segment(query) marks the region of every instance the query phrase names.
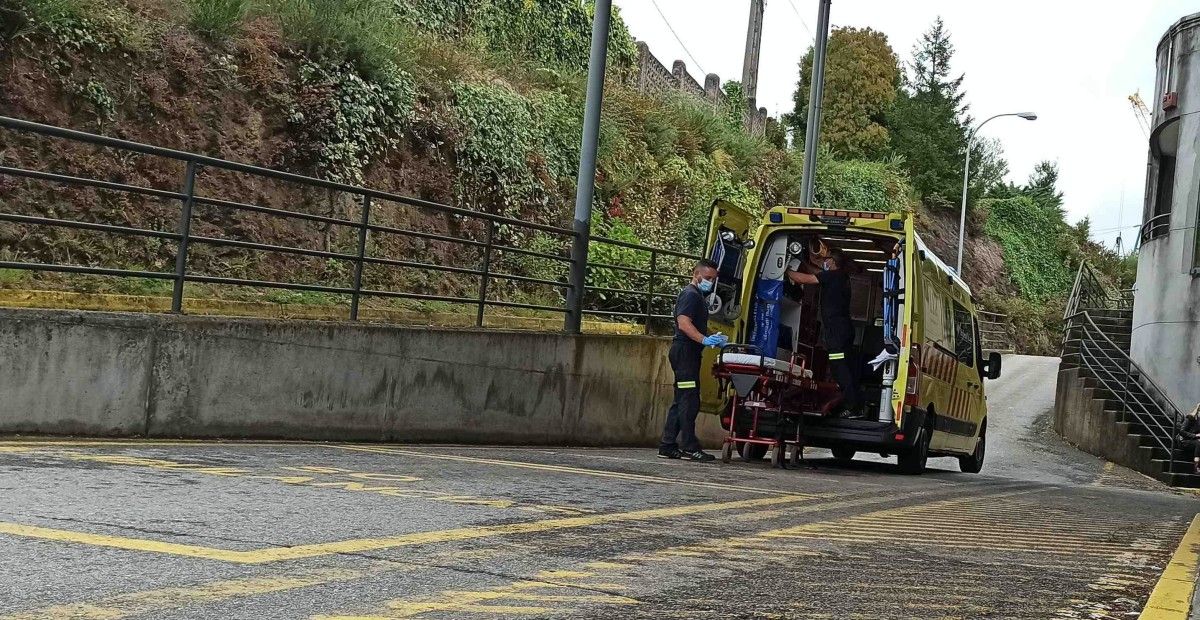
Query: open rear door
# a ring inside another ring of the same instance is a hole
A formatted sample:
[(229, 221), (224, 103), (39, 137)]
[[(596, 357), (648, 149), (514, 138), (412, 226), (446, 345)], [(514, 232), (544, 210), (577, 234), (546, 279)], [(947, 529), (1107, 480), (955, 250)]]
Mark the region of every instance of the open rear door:
[[(712, 205), (709, 228), (706, 238), (705, 255), (718, 264), (718, 281), (708, 299), (710, 313), (708, 325), (710, 333), (720, 332), (729, 337), (731, 342), (736, 341), (741, 330), (743, 321), (741, 303), (748, 251), (754, 246), (750, 236), (754, 218), (750, 213), (728, 202), (717, 200)], [(708, 413), (717, 413), (723, 409), (727, 396), (719, 390), (718, 383), (710, 371), (716, 360), (717, 349), (706, 348), (703, 355), (700, 377), (701, 401), (701, 410)]]

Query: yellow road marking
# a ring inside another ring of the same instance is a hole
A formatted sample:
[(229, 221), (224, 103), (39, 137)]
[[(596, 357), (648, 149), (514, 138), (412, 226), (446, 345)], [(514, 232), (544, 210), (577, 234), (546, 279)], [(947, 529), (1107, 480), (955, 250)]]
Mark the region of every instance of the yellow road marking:
[[(618, 472), (569, 466), (456, 455), (435, 454), (419, 451), (393, 448), (345, 445), (332, 445), (332, 447), (348, 450), (387, 454), (393, 454), (423, 458), (502, 466), (527, 469), (594, 476), (660, 484), (678, 485), (752, 493), (777, 495), (785, 491), (770, 489), (700, 481), (695, 481), (657, 476)], [(816, 495), (802, 494), (806, 497), (816, 497)]]
[(1103, 467), (1102, 471), (1091, 484), (1090, 486), (1102, 486), (1111, 476), (1112, 478), (1115, 468), (1115, 463), (1111, 461), (1107, 461)]
[(45, 540), (79, 543), (105, 547), (182, 556), (245, 564), (258, 564), (338, 554), (380, 550), (400, 547), (580, 528), (612, 523), (660, 519), (730, 510), (782, 505), (806, 501), (809, 497), (797, 495), (781, 496), (715, 503), (698, 504), (604, 514), (422, 532), (390, 537), (358, 539), (287, 547), (272, 547), (247, 551), (237, 551), (135, 538), (95, 534), (0, 522), (0, 533)]
[(1197, 515), (1182, 538), (1176, 550), (1151, 594), (1139, 618), (1143, 620), (1182, 620), (1188, 617), (1197, 579), (1197, 568), (1200, 563), (1200, 515)]
[[(434, 597), (421, 600), (396, 599), (385, 603), (386, 611), (373, 612), (368, 615), (316, 615), (313, 620), (380, 620), (411, 617), (433, 612), (477, 613), (506, 615), (543, 614), (566, 611), (562, 606), (491, 604), (491, 601), (519, 602), (539, 604), (578, 604), (587, 603), (613, 605), (636, 605), (640, 601), (625, 596), (595, 592), (600, 585), (579, 581), (596, 575), (590, 572), (570, 571), (542, 571), (530, 579), (519, 580), (512, 583), (480, 591), (447, 590)], [(585, 594), (560, 594), (563, 590), (585, 588)], [(551, 583), (549, 579), (568, 579), (567, 583)], [(556, 594), (543, 594), (538, 591), (550, 591)]]
[(332, 569), (308, 570), (286, 575), (268, 575), (217, 581), (191, 586), (174, 587), (117, 595), (94, 602), (57, 605), (4, 616), (0, 616), (0, 620), (116, 620), (168, 608), (176, 609), (190, 605), (219, 603), (231, 599), (299, 589), (336, 582), (355, 580), (382, 572), (402, 569), (403, 565), (381, 563), (366, 570)]

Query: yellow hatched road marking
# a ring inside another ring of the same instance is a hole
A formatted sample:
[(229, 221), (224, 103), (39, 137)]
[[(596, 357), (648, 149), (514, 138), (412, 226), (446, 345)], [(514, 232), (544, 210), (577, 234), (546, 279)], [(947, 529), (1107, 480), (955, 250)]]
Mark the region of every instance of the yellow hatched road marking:
[[(433, 612), (477, 613), (506, 615), (545, 614), (567, 611), (561, 604), (575, 604), (636, 605), (641, 601), (621, 595), (597, 592), (601, 587), (614, 585), (584, 582), (579, 580), (595, 577), (595, 573), (575, 571), (544, 571), (529, 579), (479, 591), (447, 590), (434, 597), (422, 600), (397, 599), (385, 603), (386, 610), (365, 615), (318, 615), (313, 620), (379, 620), (411, 617)], [(582, 594), (559, 594), (564, 590), (585, 589)], [(506, 604), (512, 602), (542, 604), (556, 604), (555, 606)], [(566, 583), (555, 583), (543, 580), (564, 578), (570, 581)], [(543, 594), (538, 591), (550, 591), (556, 594)], [(505, 604), (491, 604), (502, 600)]]
[(782, 505), (807, 501), (809, 497), (797, 495), (780, 496), (727, 502), (699, 504), (613, 513), (424, 532), (388, 537), (359, 539), (286, 547), (274, 547), (245, 551), (237, 551), (135, 538), (95, 534), (0, 522), (0, 533), (45, 540), (80, 543), (113, 548), (158, 553), (245, 564), (258, 564), (346, 553), (355, 553), (400, 547), (580, 528), (619, 522), (650, 520), (707, 513), (719, 511)]
[[(778, 495), (786, 492), (778, 490), (673, 478), (560, 465), (456, 455), (436, 454), (421, 451), (382, 447), (342, 445), (333, 445), (333, 447), (347, 450), (409, 456), (413, 457), (500, 466), (619, 479), (660, 484), (667, 484), (736, 491), (749, 493)], [(794, 493), (790, 495), (812, 498), (820, 495)]]
[(1152, 592), (1139, 618), (1143, 620), (1182, 620), (1188, 617), (1197, 577), (1197, 568), (1200, 563), (1200, 515), (1196, 515), (1180, 541), (1179, 545)]
[(232, 599), (300, 589), (329, 583), (355, 580), (379, 573), (408, 569), (403, 565), (381, 563), (367, 569), (327, 569), (307, 570), (285, 575), (268, 575), (217, 581), (190, 586), (172, 587), (117, 595), (89, 603), (77, 603), (58, 605), (1, 616), (0, 620), (118, 620), (167, 608), (178, 609), (189, 605), (217, 603)]
[[(936, 526), (940, 536), (961, 535), (968, 537), (980, 536), (1008, 540), (1056, 542), (1069, 541), (1074, 544), (1086, 544), (1090, 546), (1101, 546), (1118, 547), (1122, 549), (1154, 550), (1161, 547), (1160, 541), (1151, 541), (1144, 544), (1150, 546), (1134, 547), (1130, 544), (1113, 544), (1104, 542), (1091, 537), (1106, 538), (1114, 533), (1112, 529), (1099, 529), (1084, 531), (1063, 528), (1011, 527), (997, 526), (995, 522), (975, 521), (968, 523), (950, 523), (929, 519), (910, 525), (883, 518), (847, 520), (846, 525), (865, 527), (867, 531), (886, 532), (901, 534), (927, 530), (929, 526)], [(847, 532), (846, 527), (839, 525), (829, 525), (828, 530), (836, 532)]]

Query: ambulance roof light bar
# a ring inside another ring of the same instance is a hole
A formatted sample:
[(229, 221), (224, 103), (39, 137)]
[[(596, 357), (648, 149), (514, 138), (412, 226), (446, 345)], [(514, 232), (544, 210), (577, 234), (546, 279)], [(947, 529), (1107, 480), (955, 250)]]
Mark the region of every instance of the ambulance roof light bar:
[(874, 219), (886, 219), (889, 214), (884, 212), (864, 211), (837, 210), (831, 209), (805, 208), (789, 207), (786, 212), (795, 215), (807, 215), (819, 217), (863, 218)]

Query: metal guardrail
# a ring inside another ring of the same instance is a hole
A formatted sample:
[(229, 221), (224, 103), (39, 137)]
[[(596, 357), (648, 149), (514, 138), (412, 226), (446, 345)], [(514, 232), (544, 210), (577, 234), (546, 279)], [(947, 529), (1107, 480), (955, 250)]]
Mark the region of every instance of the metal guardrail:
[(1097, 323), (1093, 313), (1111, 311), (1129, 312), (1132, 307), (1131, 291), (1114, 291), (1105, 286), (1086, 262), (1080, 265), (1064, 319), (1063, 355), (1078, 355), (1079, 364), (1120, 404), (1123, 411), (1141, 425), (1152, 438), (1153, 444), (1167, 453), (1168, 466), (1167, 473), (1174, 473), (1175, 459), (1182, 414), (1180, 409), (1128, 354), (1126, 346), (1118, 345)]
[[(0, 129), (111, 149), (114, 159), (141, 155), (184, 163), (180, 191), (173, 191), (104, 179), (18, 167), (0, 159), (0, 179), (6, 176), (63, 186), (80, 187), (178, 202), (178, 221), (175, 230), (158, 230), (111, 223), (63, 219), (45, 214), (16, 213), (0, 200), (0, 221), (27, 227), (57, 227), (112, 235), (162, 239), (174, 245), (174, 269), (170, 272), (97, 265), (11, 260), (0, 260), (0, 268), (173, 281), (171, 311), (184, 313), (184, 288), (187, 282), (324, 293), (349, 296), (348, 319), (358, 321), (361, 301), (366, 298), (404, 299), (476, 306), (476, 326), (484, 327), (486, 310), (497, 307), (631, 319), (644, 323), (648, 334), (654, 321), (671, 319), (664, 304), (676, 296), (671, 286), (689, 278), (686, 264), (699, 256), (592, 235), (586, 242), (628, 249), (643, 263), (618, 265), (589, 262), (588, 274), (600, 269), (629, 273), (635, 289), (608, 288), (498, 269), (501, 257), (514, 255), (569, 267), (573, 260), (565, 252), (561, 254), (517, 246), (520, 237), (512, 231), (536, 232), (553, 238), (565, 245), (579, 241), (570, 229), (465, 209), (363, 187), (7, 117), (0, 117)], [(350, 285), (311, 284), (198, 273), (189, 268), (189, 251), (202, 245), (325, 259), (351, 264)], [(193, 232), (198, 207), (259, 214), (282, 221), (303, 222), (355, 231), (356, 241), (354, 251), (337, 251), (258, 242)], [(358, 217), (319, 215), (208, 195), (196, 187), (207, 169), (247, 175), (257, 180), (280, 182), (297, 191), (316, 190), (352, 197)], [(364, 266), (458, 275), (477, 279), (477, 293), (470, 296), (373, 288), (364, 284)], [(411, 256), (382, 256), (371, 253), (367, 239), (373, 235), (393, 235), (425, 242), (448, 244), (479, 252), (478, 262), (469, 266), (442, 265)], [(452, 217), (461, 222), (471, 222), (483, 233), (472, 235), (409, 229), (377, 223), (373, 215), (388, 207), (410, 208)], [(581, 308), (496, 298), (494, 287), (500, 281), (539, 290), (564, 292), (580, 286), (585, 292)], [(587, 294), (621, 298), (621, 307), (586, 300)], [(635, 299), (637, 311), (629, 309)]]
[(1170, 233), (1170, 222), (1171, 212), (1154, 216), (1144, 222), (1139, 229), (1137, 240), (1138, 245), (1157, 238), (1165, 236)]
[(1015, 349), (1010, 320), (1008, 315), (1001, 313), (979, 310), (978, 319), (982, 351), (988, 352), (992, 351), (1000, 353), (1014, 353)]

